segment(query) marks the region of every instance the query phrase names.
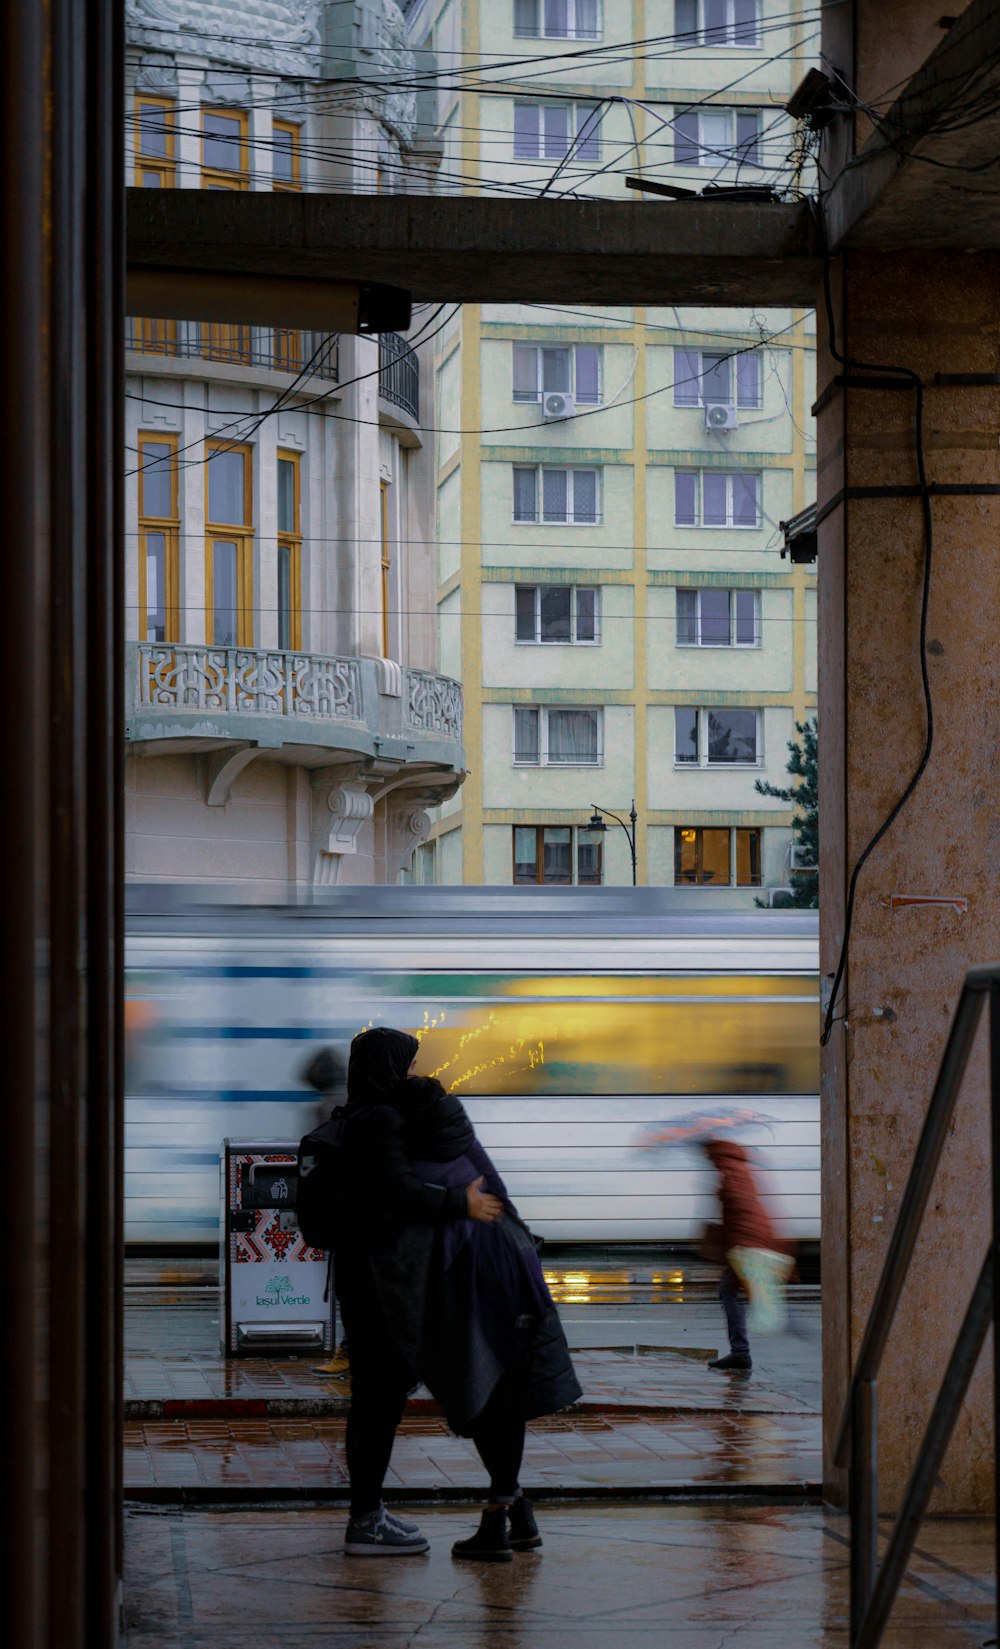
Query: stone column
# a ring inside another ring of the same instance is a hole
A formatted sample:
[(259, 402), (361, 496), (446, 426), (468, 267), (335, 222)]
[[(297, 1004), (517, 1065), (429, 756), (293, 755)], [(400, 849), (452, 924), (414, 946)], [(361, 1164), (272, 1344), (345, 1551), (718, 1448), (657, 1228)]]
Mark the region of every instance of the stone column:
[[(1000, 497), (974, 493), (933, 499), (933, 553), (926, 649), (935, 710), (933, 751), (917, 792), (861, 871), (839, 1015), (822, 1062), (825, 1476), (828, 1495), (842, 1501), (846, 1485), (831, 1463), (834, 1436), (965, 969), (998, 959), (1000, 888), (995, 852), (1000, 830), (996, 774), (1000, 726), (997, 637), (1000, 620)], [(819, 499), (819, 583), (822, 896), (822, 972), (828, 982), (838, 963), (850, 871), (922, 759), (926, 729), (918, 650), (926, 539), (919, 496), (851, 497), (852, 489), (913, 488), (917, 482), (914, 390), (844, 386), (820, 298)], [(853, 361), (912, 368), (925, 385), (924, 447), (929, 481), (978, 487), (1000, 483), (1000, 387), (940, 387), (935, 374), (1000, 372), (1000, 262), (995, 255), (851, 253), (833, 263), (831, 295), (837, 347)], [(879, 1380), (879, 1435), (883, 1509), (896, 1509), (988, 1242), (989, 1130), (985, 1045), (978, 1047), (970, 1066)], [(992, 1506), (991, 1385), (988, 1351), (978, 1369), (942, 1471), (933, 1509), (956, 1513), (986, 1512)], [(947, 906), (889, 907), (891, 894), (967, 898), (967, 915)]]

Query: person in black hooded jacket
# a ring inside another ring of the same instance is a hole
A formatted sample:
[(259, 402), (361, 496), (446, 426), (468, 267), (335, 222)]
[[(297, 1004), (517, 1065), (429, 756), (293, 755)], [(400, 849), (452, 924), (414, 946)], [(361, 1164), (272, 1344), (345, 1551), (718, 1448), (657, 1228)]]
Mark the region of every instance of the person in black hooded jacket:
[(343, 1149), (344, 1155), (342, 1232), (334, 1256), (335, 1289), (351, 1353), (351, 1404), (347, 1424), (346, 1448), (352, 1507), (344, 1544), (349, 1555), (378, 1556), (425, 1552), (429, 1545), (416, 1526), (391, 1516), (382, 1503), (382, 1486), (408, 1392), (419, 1382), (393, 1332), (379, 1296), (373, 1264), (411, 1226), (432, 1229), (466, 1219), (488, 1224), (501, 1218), (502, 1201), (482, 1188), (481, 1177), (461, 1187), (425, 1183), (412, 1169), (403, 1144), (403, 1117), (392, 1101), (411, 1069), (419, 1046), (414, 1036), (382, 1026), (362, 1033), (352, 1041), (348, 1071)]

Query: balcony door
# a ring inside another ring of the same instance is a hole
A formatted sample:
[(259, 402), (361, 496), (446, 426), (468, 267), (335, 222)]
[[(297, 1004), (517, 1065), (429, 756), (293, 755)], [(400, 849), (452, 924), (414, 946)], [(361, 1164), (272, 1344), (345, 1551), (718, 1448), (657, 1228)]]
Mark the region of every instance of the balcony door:
[(206, 638), (214, 647), (253, 646), (252, 577), (252, 451), (251, 446), (211, 440), (207, 444), (206, 483)]

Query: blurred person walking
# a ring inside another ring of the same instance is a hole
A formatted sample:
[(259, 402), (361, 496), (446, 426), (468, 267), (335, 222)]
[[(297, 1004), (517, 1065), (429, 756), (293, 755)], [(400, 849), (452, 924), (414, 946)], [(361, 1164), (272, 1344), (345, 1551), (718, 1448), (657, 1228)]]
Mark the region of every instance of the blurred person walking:
[[(299, 1079), (315, 1090), (320, 1097), (316, 1110), (314, 1127), (327, 1121), (333, 1113), (347, 1099), (346, 1064), (337, 1049), (331, 1046), (324, 1046), (309, 1056), (299, 1072)], [(349, 1344), (344, 1334), (337, 1340), (336, 1325), (337, 1303), (335, 1294), (334, 1315), (334, 1354), (328, 1362), (314, 1366), (314, 1372), (325, 1377), (345, 1377), (349, 1372)]]
[[(788, 1244), (778, 1235), (756, 1185), (745, 1148), (733, 1140), (713, 1138), (703, 1142), (702, 1148), (719, 1176), (717, 1189), (722, 1222), (707, 1227), (701, 1248), (706, 1257), (724, 1264), (718, 1292), (725, 1313), (730, 1352), (709, 1361), (708, 1368), (749, 1373), (753, 1369), (748, 1328), (765, 1333), (782, 1328), (785, 1317), (783, 1286), (794, 1264)], [(748, 1327), (747, 1300), (751, 1307)]]

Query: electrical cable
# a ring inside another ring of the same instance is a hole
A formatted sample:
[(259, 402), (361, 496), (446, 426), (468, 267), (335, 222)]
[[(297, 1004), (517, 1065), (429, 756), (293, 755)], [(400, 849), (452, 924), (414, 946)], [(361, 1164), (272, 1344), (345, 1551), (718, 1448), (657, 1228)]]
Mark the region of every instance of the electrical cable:
[(857, 858), (849, 882), (841, 946), (825, 1015), (820, 1045), (826, 1047), (835, 1023), (846, 1020), (847, 1014), (837, 1015), (836, 1008), (846, 966), (860, 872), (874, 850), (884, 838), (914, 793), (929, 763), (934, 741), (934, 711), (927, 656), (927, 626), (933, 555), (933, 512), (925, 459), (923, 421), (923, 383), (919, 374), (909, 368), (881, 363), (871, 363), (843, 355), (837, 347), (835, 319), (830, 276), (830, 252), (822, 210), (818, 209), (824, 270), (824, 297), (828, 323), (830, 352), (843, 369), (845, 392), (849, 385), (849, 374), (853, 371), (878, 374), (893, 374), (906, 379), (915, 391), (915, 452), (921, 496), (925, 545), (919, 640), (919, 655), (925, 712), (925, 740), (923, 750), (914, 772), (899, 797)]

